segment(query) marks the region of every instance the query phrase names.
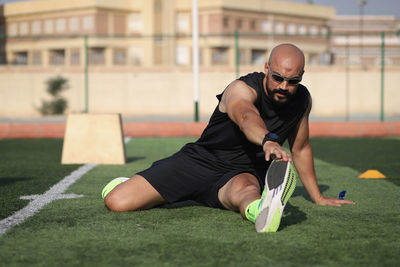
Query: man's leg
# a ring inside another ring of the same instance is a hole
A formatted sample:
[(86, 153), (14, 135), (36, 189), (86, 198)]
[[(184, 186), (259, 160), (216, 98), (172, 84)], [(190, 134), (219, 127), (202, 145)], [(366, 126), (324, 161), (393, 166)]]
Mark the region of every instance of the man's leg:
[(242, 173), (235, 176), (224, 185), (218, 192), (218, 198), (222, 205), (229, 210), (240, 212), (243, 218), (247, 218), (246, 213), (246, 209), (250, 203), (261, 198), (260, 192), (261, 192), (260, 186), (258, 181), (256, 177), (249, 173)]
[(109, 209), (113, 211), (123, 212), (124, 211), (132, 211), (136, 210), (147, 209), (163, 204), (167, 202), (154, 188), (145, 178), (139, 175), (135, 175), (135, 176), (128, 180), (122, 183), (117, 186), (109, 193), (107, 195), (104, 200), (105, 206)]
[(222, 187), (218, 193), (218, 197), (223, 206), (227, 209), (240, 212), (242, 216), (250, 221), (255, 222), (256, 232), (277, 232), (283, 214), (283, 210), (287, 202), (293, 193), (296, 185), (296, 176), (294, 168), (290, 163), (282, 160), (274, 160), (271, 164), (267, 172), (265, 180), (265, 186), (263, 190), (262, 196), (260, 196), (260, 189), (257, 179), (252, 174), (244, 173), (235, 176)]

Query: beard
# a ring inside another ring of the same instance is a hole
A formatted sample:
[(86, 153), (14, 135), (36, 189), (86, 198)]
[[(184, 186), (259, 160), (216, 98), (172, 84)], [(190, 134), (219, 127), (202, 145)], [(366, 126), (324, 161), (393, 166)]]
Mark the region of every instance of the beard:
[(274, 105), (279, 106), (288, 105), (286, 104), (290, 103), (293, 98), (294, 94), (290, 93), (288, 90), (284, 90), (277, 88), (271, 90), (268, 85), (269, 81), (269, 77), (267, 77), (266, 88), (266, 89), (268, 93), (268, 97), (272, 102)]

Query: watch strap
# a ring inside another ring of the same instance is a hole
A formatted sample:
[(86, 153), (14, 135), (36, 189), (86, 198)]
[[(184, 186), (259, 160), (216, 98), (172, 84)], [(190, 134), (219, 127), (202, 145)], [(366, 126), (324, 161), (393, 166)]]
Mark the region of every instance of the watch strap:
[(264, 138), (262, 142), (262, 146), (264, 146), (264, 145), (267, 141), (271, 141), (279, 143), (280, 141), (280, 139), (278, 135), (274, 133), (271, 132), (267, 133), (264, 137)]

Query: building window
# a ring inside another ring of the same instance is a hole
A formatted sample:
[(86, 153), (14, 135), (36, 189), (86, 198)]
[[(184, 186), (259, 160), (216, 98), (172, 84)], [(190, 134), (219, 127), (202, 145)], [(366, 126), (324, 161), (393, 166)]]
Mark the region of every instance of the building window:
[(73, 48), (72, 50), (71, 48), (70, 55), (70, 64), (73, 65), (80, 65), (80, 52), (79, 48)]
[(162, 0), (155, 0), (154, 4), (154, 8), (155, 12), (162, 12), (163, 5), (162, 4)]
[(199, 48), (199, 65), (203, 65), (203, 56), (204, 52), (202, 48)]
[(177, 65), (186, 65), (190, 63), (189, 60), (189, 53), (190, 55), (189, 47), (185, 46), (176, 46), (175, 61)]
[(325, 52), (320, 55), (320, 61), (321, 65), (332, 65), (333, 63), (333, 54), (332, 54), (328, 52)]
[(45, 22), (45, 26), (44, 31), (46, 34), (50, 34), (53, 33), (54, 29), (54, 24), (53, 20), (46, 20)]
[(329, 31), (328, 32), (328, 27), (325, 26), (321, 28), (321, 34), (324, 35), (328, 35)]
[(65, 63), (65, 50), (63, 49), (56, 49), (54, 50), (50, 50), (50, 65), (64, 65)]
[(212, 49), (212, 63), (215, 64), (228, 64), (228, 48), (226, 47), (217, 47)]
[(272, 25), (271, 21), (264, 20), (261, 25), (262, 29), (262, 32), (265, 33), (271, 33), (272, 31)]
[(127, 56), (126, 53), (126, 49), (124, 48), (114, 48), (113, 53), (113, 63), (116, 65), (124, 65), (126, 64), (126, 60)]
[(313, 35), (318, 35), (319, 34), (319, 30), (317, 26), (310, 26), (310, 34)]
[(143, 28), (143, 26), (142, 17), (140, 13), (132, 13), (131, 15), (130, 13), (128, 20), (129, 20), (128, 25), (129, 31), (132, 32), (142, 32)]
[(309, 55), (308, 62), (309, 65), (317, 65), (319, 61), (319, 57), (318, 54), (314, 53), (310, 53)]
[(243, 20), (241, 19), (237, 19), (236, 24), (236, 29), (242, 29), (243, 27)]
[(246, 51), (247, 50), (241, 49), (239, 51), (239, 63), (243, 65), (246, 64), (247, 64)]
[(256, 25), (257, 27), (256, 20), (251, 20), (250, 23), (250, 30), (256, 30)]
[(297, 28), (295, 24), (293, 23), (291, 23), (287, 25), (287, 31), (288, 33), (293, 35), (297, 33)]
[(299, 24), (298, 32), (299, 30), (299, 34), (304, 35), (308, 34), (307, 33), (307, 29), (306, 25), (302, 24), (300, 26)]
[(85, 16), (83, 19), (83, 29), (86, 30), (93, 30), (94, 28), (94, 17), (92, 16)]
[(284, 24), (281, 22), (276, 22), (274, 25), (274, 33), (280, 34), (284, 34), (285, 30), (284, 28)]
[(28, 52), (24, 51), (20, 51), (22, 52), (15, 52), (13, 55), (13, 63), (17, 65), (27, 65), (28, 63)]
[(19, 25), (19, 35), (23, 35), (22, 36), (30, 34), (29, 33), (29, 24), (26, 22), (21, 22)]
[(66, 19), (57, 19), (56, 22), (56, 32), (59, 33), (64, 33), (66, 30)]
[(0, 33), (6, 33), (6, 27), (5, 23), (0, 23)]
[(16, 36), (18, 33), (18, 24), (16, 23), (11, 23), (10, 25), (9, 23), (8, 30), (8, 35), (11, 36)]
[(41, 65), (42, 63), (42, 55), (41, 51), (33, 51), (32, 54), (32, 64), (35, 65)]
[(88, 54), (89, 59), (88, 59), (90, 64), (97, 65), (105, 64), (105, 48), (103, 47), (92, 47), (94, 48), (89, 48), (89, 56)]
[(130, 47), (129, 50), (129, 61), (134, 65), (141, 65), (142, 63), (142, 53), (143, 55), (142, 48), (140, 47)]
[(7, 60), (6, 56), (4, 52), (2, 54), (0, 51), (0, 63), (1, 65), (6, 64), (7, 64)]
[(32, 34), (41, 34), (41, 21), (33, 21), (32, 24)]
[(78, 32), (80, 27), (79, 26), (79, 18), (77, 17), (73, 17), (69, 19), (69, 31), (72, 32)]
[(266, 52), (268, 51), (261, 49), (254, 49), (252, 50), (251, 51), (251, 64), (256, 65), (264, 65), (266, 60)]
[(230, 25), (228, 24), (230, 24), (229, 17), (223, 17), (223, 26), (225, 29), (229, 28)]
[(189, 32), (189, 26), (190, 28), (189, 19), (189, 14), (185, 13), (177, 13), (176, 16), (176, 29), (178, 33), (185, 33)]

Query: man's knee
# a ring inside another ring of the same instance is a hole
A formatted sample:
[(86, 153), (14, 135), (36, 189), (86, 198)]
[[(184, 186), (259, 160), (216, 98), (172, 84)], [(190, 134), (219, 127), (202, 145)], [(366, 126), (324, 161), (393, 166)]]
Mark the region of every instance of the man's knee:
[(134, 211), (135, 209), (133, 208), (131, 204), (129, 209), (127, 208), (128, 206), (125, 199), (116, 191), (115, 190), (111, 192), (105, 197), (104, 202), (105, 205), (109, 210), (119, 212), (130, 211)]
[(232, 179), (232, 182), (230, 190), (233, 195), (236, 195), (244, 192), (251, 191), (255, 191), (259, 192), (260, 190), (259, 184), (257, 180), (254, 176), (246, 174), (242, 175), (239, 175), (236, 177)]
[(221, 188), (218, 194), (219, 199), (223, 205), (227, 208), (231, 210), (238, 210), (239, 207), (244, 198), (250, 194), (255, 195), (260, 194), (260, 187), (257, 179), (251, 174), (244, 173), (238, 175), (234, 177), (226, 184)]
[(134, 211), (138, 210), (147, 209), (157, 206), (166, 202), (166, 200), (142, 177), (137, 175), (123, 183), (122, 183), (115, 188), (105, 197), (104, 202), (105, 206), (112, 211), (116, 211), (120, 212), (127, 211)]

